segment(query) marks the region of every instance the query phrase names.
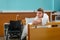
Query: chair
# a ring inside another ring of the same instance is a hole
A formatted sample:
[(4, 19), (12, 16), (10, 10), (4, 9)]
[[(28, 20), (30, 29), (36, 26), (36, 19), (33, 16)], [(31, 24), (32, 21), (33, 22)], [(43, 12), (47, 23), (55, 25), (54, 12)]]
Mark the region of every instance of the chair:
[(6, 37), (6, 40), (8, 40), (10, 38), (16, 38), (20, 39), (21, 37), (23, 24), (22, 24), (21, 20), (19, 21), (20, 20), (15, 21), (11, 20), (10, 23), (10, 25), (9, 25)]

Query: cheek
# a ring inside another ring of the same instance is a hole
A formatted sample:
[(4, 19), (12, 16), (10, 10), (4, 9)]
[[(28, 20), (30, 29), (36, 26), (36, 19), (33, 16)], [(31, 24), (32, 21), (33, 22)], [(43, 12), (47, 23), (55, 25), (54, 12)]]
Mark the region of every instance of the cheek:
[(42, 16), (43, 16), (43, 14), (39, 15)]
[(39, 15), (38, 13), (37, 16)]
[(37, 14), (38, 18), (40, 15)]

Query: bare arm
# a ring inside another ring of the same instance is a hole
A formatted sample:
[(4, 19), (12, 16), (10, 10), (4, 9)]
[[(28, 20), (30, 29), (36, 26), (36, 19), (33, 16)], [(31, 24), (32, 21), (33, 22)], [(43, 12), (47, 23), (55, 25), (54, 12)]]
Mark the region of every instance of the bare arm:
[(42, 19), (41, 18), (36, 20), (35, 20), (31, 23), (36, 25), (38, 24), (41, 24), (42, 23)]

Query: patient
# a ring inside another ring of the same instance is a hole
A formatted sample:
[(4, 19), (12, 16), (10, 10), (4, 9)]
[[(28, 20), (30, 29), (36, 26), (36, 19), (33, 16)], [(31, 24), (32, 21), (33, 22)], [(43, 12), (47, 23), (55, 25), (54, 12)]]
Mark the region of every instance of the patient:
[[(44, 12), (42, 8), (38, 8), (40, 9), (37, 9), (37, 13), (36, 16), (33, 21), (32, 24), (36, 25), (38, 24), (45, 25), (48, 21), (49, 23), (49, 18), (47, 14), (45, 13)], [(27, 27), (28, 26), (24, 27), (23, 32), (21, 38), (21, 40), (29, 33), (27, 33), (28, 29)]]
[(38, 24), (45, 25), (48, 21), (49, 23), (49, 18), (47, 14), (45, 13), (44, 12), (42, 8), (40, 8), (37, 10), (37, 14), (33, 22), (31, 23), (36, 25)]

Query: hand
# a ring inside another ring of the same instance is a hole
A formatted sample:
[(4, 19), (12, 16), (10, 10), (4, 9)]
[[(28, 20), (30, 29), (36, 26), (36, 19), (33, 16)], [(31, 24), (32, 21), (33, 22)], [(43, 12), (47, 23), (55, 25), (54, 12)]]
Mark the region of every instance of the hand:
[(36, 20), (35, 19), (32, 23), (32, 24), (37, 25), (38, 24)]
[(41, 23), (42, 23), (42, 19), (40, 18), (36, 20), (38, 24)]

